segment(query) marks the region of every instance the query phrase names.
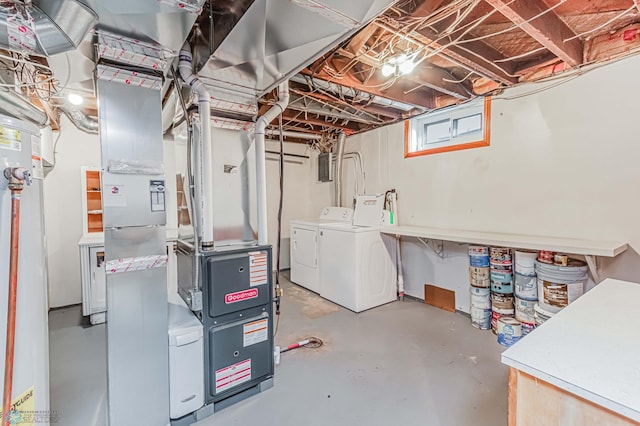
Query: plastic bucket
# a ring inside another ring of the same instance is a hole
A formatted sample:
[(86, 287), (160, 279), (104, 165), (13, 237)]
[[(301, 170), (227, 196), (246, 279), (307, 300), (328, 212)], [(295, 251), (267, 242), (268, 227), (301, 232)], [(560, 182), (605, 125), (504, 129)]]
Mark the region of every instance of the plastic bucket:
[(491, 280), (492, 282), (503, 283), (512, 283), (513, 279), (513, 274), (509, 271), (501, 271), (491, 270), (490, 275)]
[(491, 283), (491, 287), (490, 287), (492, 292), (506, 294), (513, 294), (513, 285), (511, 282), (505, 283), (498, 282), (492, 281)]
[(488, 330), (491, 326), (491, 308), (487, 309), (477, 308), (473, 306), (471, 308), (471, 320), (472, 326), (476, 327), (476, 328), (484, 330)]
[(538, 303), (534, 307), (534, 314), (535, 322), (536, 326), (539, 326), (555, 315), (555, 313), (546, 310), (540, 307)]
[(492, 247), (490, 249), (490, 254), (491, 262), (497, 263), (508, 264), (512, 264), (512, 257), (510, 248)]
[(520, 299), (516, 297), (515, 302), (515, 318), (522, 322), (533, 323), (535, 322), (534, 311), (534, 307), (537, 303), (537, 301), (532, 301)]
[(550, 265), (542, 262), (536, 261), (536, 267), (539, 303), (540, 307), (547, 311), (555, 313), (559, 311), (580, 297), (584, 292), (584, 286), (587, 280), (587, 275), (588, 267), (585, 262), (574, 259), (569, 259), (567, 266)]
[(514, 302), (514, 298), (512, 294), (495, 293), (491, 293), (491, 297), (492, 309), (497, 310), (513, 310), (515, 307)]
[(491, 327), (494, 334), (497, 334), (497, 326), (499, 319), (505, 317), (509, 317), (513, 318), (515, 313), (514, 309), (504, 310), (497, 309), (493, 309), (491, 315)]
[(476, 256), (470, 255), (469, 260), (470, 258), (470, 266), (475, 267), (489, 267), (490, 264), (488, 256)]
[(522, 275), (516, 272), (515, 277), (515, 294), (518, 298), (526, 300), (538, 300), (538, 290), (537, 279), (535, 275), (533, 276)]
[(472, 287), (470, 288), (471, 302), (471, 308), (487, 309), (491, 309), (490, 291), (489, 288), (484, 288)]
[(515, 273), (526, 276), (535, 276), (535, 263), (537, 256), (537, 252), (518, 250), (515, 253)]
[(531, 323), (523, 322), (521, 320), (522, 330), (522, 336), (524, 336), (528, 334), (535, 329), (536, 326), (535, 323)]
[(522, 336), (522, 327), (521, 322), (513, 318), (503, 317), (498, 320), (497, 327), (498, 343), (504, 346), (508, 347), (519, 341)]
[(469, 266), (470, 285), (475, 287), (490, 288), (490, 269), (487, 267), (479, 267)]

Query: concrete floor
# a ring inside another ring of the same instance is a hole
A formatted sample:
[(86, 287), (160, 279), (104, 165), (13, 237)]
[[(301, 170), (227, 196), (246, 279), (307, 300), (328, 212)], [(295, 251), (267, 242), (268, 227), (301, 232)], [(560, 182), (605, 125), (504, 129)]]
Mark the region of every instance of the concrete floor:
[[(286, 346), (308, 336), (317, 336), (326, 343), (319, 349), (300, 349), (282, 354), (282, 362), (276, 369), (274, 388), (219, 412), (197, 425), (403, 425), (483, 425), (498, 426), (507, 424), (507, 383), (508, 369), (499, 362), (502, 349), (491, 332), (475, 330), (466, 316), (446, 312), (416, 301), (395, 302), (357, 315), (284, 280), (285, 296), (276, 344)], [(105, 426), (106, 376), (105, 326), (82, 327), (79, 307), (51, 312), (50, 316), (51, 408), (58, 411), (61, 424), (68, 426)]]

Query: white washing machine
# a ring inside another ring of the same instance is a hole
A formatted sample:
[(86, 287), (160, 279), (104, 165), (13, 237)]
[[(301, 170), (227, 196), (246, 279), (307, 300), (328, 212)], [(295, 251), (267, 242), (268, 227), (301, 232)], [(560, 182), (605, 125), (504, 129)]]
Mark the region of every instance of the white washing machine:
[(396, 239), (380, 232), (380, 223), (382, 216), (381, 196), (361, 196), (357, 202), (354, 223), (371, 226), (359, 226), (349, 223), (320, 224), (319, 229), (319, 252), (320, 296), (355, 312), (359, 312), (394, 301), (397, 297), (396, 250)]
[(290, 223), (290, 258), (290, 280), (295, 283), (314, 292), (319, 293), (319, 281), (318, 228), (321, 224), (334, 223), (350, 223), (353, 217), (353, 209), (342, 207), (326, 207), (321, 212), (318, 218), (302, 220), (292, 220)]

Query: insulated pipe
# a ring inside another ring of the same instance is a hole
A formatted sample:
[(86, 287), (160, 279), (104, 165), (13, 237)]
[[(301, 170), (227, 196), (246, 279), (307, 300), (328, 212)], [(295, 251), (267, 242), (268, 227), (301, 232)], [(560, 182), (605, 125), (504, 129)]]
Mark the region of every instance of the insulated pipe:
[(213, 158), (213, 153), (211, 137), (211, 128), (210, 95), (204, 84), (192, 70), (192, 55), (189, 43), (185, 42), (179, 54), (179, 70), (181, 77), (192, 89), (198, 96), (198, 110), (201, 126), (200, 137), (198, 143), (201, 148), (200, 165), (196, 164), (202, 172), (200, 179), (200, 186), (196, 180), (196, 187), (200, 187), (200, 191), (196, 191), (196, 208), (202, 208), (201, 221), (201, 245), (203, 249), (213, 249), (214, 243), (213, 218), (214, 211), (213, 170), (212, 164)]
[[(404, 284), (404, 280), (402, 267), (401, 244), (401, 237), (398, 235), (396, 235), (396, 255), (397, 277), (397, 285), (398, 295), (401, 301), (403, 301), (405, 295)], [(391, 204), (391, 210), (393, 213), (394, 220), (394, 224), (397, 224), (398, 218), (398, 213), (397, 194), (394, 189), (390, 194)]]
[(98, 134), (99, 132), (98, 118), (96, 117), (89, 116), (82, 112), (82, 111), (65, 106), (60, 106), (60, 108), (74, 125), (80, 130), (90, 134)]
[(260, 245), (268, 245), (267, 218), (266, 160), (265, 149), (265, 129), (278, 115), (284, 112), (289, 102), (289, 93), (288, 80), (279, 85), (278, 90), (278, 101), (263, 115), (257, 119), (254, 132), (255, 138), (257, 192), (258, 204), (258, 241)]
[(344, 132), (340, 132), (337, 143), (337, 147), (334, 176), (334, 205), (338, 207), (343, 207), (342, 198), (342, 184), (343, 164), (344, 150), (345, 146), (346, 136)]
[[(321, 135), (290, 131), (283, 131), (283, 136), (301, 139), (310, 140), (321, 140)], [(268, 130), (264, 131), (266, 135), (271, 136), (279, 136), (280, 132), (276, 130)]]
[(12, 398), (12, 394), (15, 340), (15, 333), (17, 302), (18, 273), (20, 217), (20, 204), (21, 194), (25, 180), (29, 180), (29, 172), (22, 168), (5, 168), (4, 175), (9, 181), (9, 187), (11, 194), (11, 224), (10, 247), (9, 282), (8, 297), (5, 364), (4, 375), (3, 402), (3, 416), (2, 425), (9, 426), (12, 424), (10, 414)]

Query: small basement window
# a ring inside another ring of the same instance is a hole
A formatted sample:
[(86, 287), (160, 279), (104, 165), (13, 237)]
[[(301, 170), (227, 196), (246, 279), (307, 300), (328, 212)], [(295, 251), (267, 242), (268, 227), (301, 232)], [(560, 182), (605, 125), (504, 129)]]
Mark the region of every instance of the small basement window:
[(467, 103), (444, 109), (405, 121), (405, 158), (410, 157), (459, 150), (486, 146), (490, 146), (490, 96), (472, 101)]

